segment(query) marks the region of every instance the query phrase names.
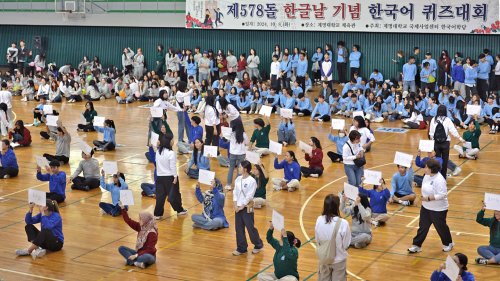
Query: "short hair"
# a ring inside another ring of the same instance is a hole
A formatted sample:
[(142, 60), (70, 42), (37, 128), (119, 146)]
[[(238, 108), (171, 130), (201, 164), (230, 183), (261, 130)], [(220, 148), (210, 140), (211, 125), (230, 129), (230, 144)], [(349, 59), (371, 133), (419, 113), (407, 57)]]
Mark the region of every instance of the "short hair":
[(430, 169), (432, 174), (436, 174), (437, 173), (441, 170), (441, 166), (439, 162), (437, 160), (433, 159), (430, 159), (425, 162), (425, 166)]
[(192, 116), (191, 119), (193, 121), (198, 125), (201, 123), (201, 118), (198, 116)]
[(349, 140), (352, 142), (356, 140), (356, 139), (360, 139), (361, 138), (361, 134), (356, 130), (352, 130), (349, 134)]

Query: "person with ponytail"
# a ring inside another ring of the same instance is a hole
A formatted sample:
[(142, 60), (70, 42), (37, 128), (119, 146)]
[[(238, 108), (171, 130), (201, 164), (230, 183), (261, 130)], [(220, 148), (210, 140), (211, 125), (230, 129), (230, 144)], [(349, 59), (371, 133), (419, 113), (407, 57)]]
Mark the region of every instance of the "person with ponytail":
[(78, 128), (77, 131), (82, 132), (91, 132), (95, 131), (93, 124), (94, 117), (98, 115), (94, 108), (93, 102), (92, 101), (88, 101), (85, 106), (85, 110), (82, 115), (86, 122), (85, 124), (78, 124)]
[(203, 141), (200, 136), (194, 142), (194, 148), (190, 159), (188, 163), (185, 171), (188, 176), (193, 179), (198, 179), (199, 175), (199, 169), (206, 170), (210, 170), (210, 159), (204, 155), (204, 145)]
[(19, 172), (19, 167), (17, 161), (17, 159), (12, 147), (11, 148), (9, 140), (1, 140), (0, 163), (0, 179), (6, 179), (17, 176)]
[[(474, 281), (475, 279), (474, 275), (471, 272), (467, 271), (468, 257), (464, 254), (460, 253), (456, 253), (452, 258), (457, 265), (459, 269), (459, 275), (457, 280), (464, 281)], [(446, 264), (444, 261), (438, 269), (433, 272), (430, 278), (430, 281), (456, 281), (451, 279), (442, 271), (446, 268)]]
[[(17, 256), (26, 256), (31, 255), (34, 260), (45, 255), (47, 250), (54, 252), (61, 250), (64, 242), (64, 236), (62, 230), (62, 219), (59, 213), (59, 208), (57, 203), (55, 200), (47, 199), (45, 206), (39, 206), (39, 212), (37, 215), (33, 215), (35, 204), (30, 202), (29, 206), (29, 210), (26, 214), (25, 219), (26, 224), (25, 229), (28, 240), (31, 244), (27, 249), (19, 249), (15, 252)], [(41, 231), (33, 225), (41, 223)]]
[(94, 129), (99, 132), (104, 134), (103, 135), (103, 141), (95, 140), (93, 141), (94, 147), (95, 145), (94, 150), (101, 151), (107, 151), (114, 150), (116, 146), (116, 138), (115, 140), (116, 130), (115, 125), (113, 120), (109, 119), (106, 119), (104, 123), (104, 127), (102, 127), (94, 126)]
[(266, 239), (267, 241), (276, 251), (273, 258), (274, 273), (261, 272), (256, 278), (260, 281), (295, 281), (299, 280), (299, 276), (297, 268), (298, 254), (298, 249), (301, 245), (301, 241), (295, 237), (294, 233), (290, 231), (286, 231), (285, 229), (280, 230), (281, 240), (276, 239), (273, 237), (274, 227), (271, 221), (270, 226), (267, 232)]
[(272, 178), (273, 190), (277, 191), (285, 189), (290, 192), (294, 191), (300, 187), (300, 183), (301, 175), (300, 166), (297, 160), (293, 151), (287, 151), (285, 154), (284, 160), (280, 162), (278, 160), (278, 155), (275, 154), (274, 165), (275, 169), (284, 169), (284, 178)]
[(229, 151), (229, 169), (227, 179), (227, 183), (225, 187), (226, 190), (231, 190), (234, 172), (234, 169), (237, 168), (242, 161), (245, 160), (246, 154), (246, 146), (249, 142), (247, 135), (244, 130), (244, 127), (240, 117), (230, 122), (232, 131), (230, 138)]
[(309, 167), (302, 166), (300, 169), (304, 177), (312, 177), (316, 178), (322, 175), (324, 168), (322, 164), (323, 154), (321, 144), (319, 140), (315, 137), (311, 137), (309, 144), (313, 147), (311, 155), (303, 150), (305, 154), (305, 160), (309, 162)]
[(360, 194), (354, 202), (348, 199), (344, 193), (343, 196), (340, 196), (340, 208), (345, 215), (352, 217), (352, 228), (351, 226), (352, 236), (350, 245), (358, 249), (364, 248), (370, 244), (372, 240), (371, 223), (371, 212), (370, 203), (367, 196)]
[(11, 144), (13, 147), (22, 146), (28, 146), (32, 143), (30, 131), (24, 126), (24, 124), (23, 120), (17, 120), (15, 123), (14, 128), (13, 130), (9, 132), (9, 140), (11, 140)]
[(155, 263), (156, 261), (156, 246), (158, 239), (158, 229), (153, 214), (147, 211), (141, 211), (139, 214), (139, 222), (133, 220), (129, 217), (126, 209), (120, 201), (119, 204), (124, 221), (134, 230), (138, 232), (135, 249), (132, 249), (125, 246), (120, 246), (118, 249), (119, 253), (125, 258), (127, 265), (132, 266), (132, 265), (143, 269)]

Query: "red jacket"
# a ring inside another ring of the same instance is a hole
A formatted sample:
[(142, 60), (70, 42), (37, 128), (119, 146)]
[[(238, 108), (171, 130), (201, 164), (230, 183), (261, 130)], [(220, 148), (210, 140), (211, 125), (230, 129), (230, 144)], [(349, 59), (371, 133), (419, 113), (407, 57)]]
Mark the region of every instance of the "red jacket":
[[(22, 135), (23, 139), (22, 140), (18, 142), (21, 146), (28, 146), (32, 143), (30, 131), (26, 128), (24, 128), (23, 132), (19, 132), (16, 128), (14, 131), (14, 133), (18, 133)], [(13, 137), (13, 133), (11, 132), (9, 132), (9, 139), (12, 139)]]
[(247, 65), (246, 59), (242, 60), (238, 60), (238, 64), (237, 69), (238, 72), (241, 71), (245, 70)]
[(226, 59), (221, 60), (223, 61), (218, 62), (218, 65), (217, 63), (219, 70), (219, 71), (223, 72), (227, 72), (227, 63)]
[(318, 168), (322, 170), (324, 169), (323, 164), (322, 166), (323, 153), (321, 149), (317, 148), (312, 150), (312, 158), (307, 152), (305, 155), (305, 160), (308, 161), (309, 161), (309, 167), (312, 168)]
[[(154, 232), (150, 232), (147, 237), (146, 241), (143, 246), (142, 248), (137, 251), (138, 256), (140, 256), (144, 254), (150, 254), (154, 256), (156, 255), (156, 250), (155, 246), (157, 242), (158, 238), (158, 234)], [(122, 208), (121, 213), (125, 222), (133, 229), (138, 232), (142, 229), (139, 223), (129, 218), (127, 211), (123, 209)]]

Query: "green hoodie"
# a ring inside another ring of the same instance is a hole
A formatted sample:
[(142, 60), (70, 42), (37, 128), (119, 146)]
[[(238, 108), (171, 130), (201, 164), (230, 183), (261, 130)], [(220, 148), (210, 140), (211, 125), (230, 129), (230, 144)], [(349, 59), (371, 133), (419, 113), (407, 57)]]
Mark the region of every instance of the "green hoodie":
[(273, 229), (269, 229), (267, 232), (266, 240), (276, 251), (273, 258), (273, 264), (275, 268), (275, 274), (278, 279), (282, 278), (288, 275), (294, 276), (299, 280), (299, 275), (297, 269), (298, 251), (295, 247), (290, 245), (287, 237), (282, 237), (282, 246), (280, 245), (278, 240), (273, 237)]
[(500, 222), (496, 220), (496, 218), (495, 217), (489, 218), (484, 218), (485, 211), (481, 210), (482, 211), (479, 211), (477, 215), (476, 222), (484, 226), (486, 226), (490, 228), (490, 242), (489, 240), (490, 245), (496, 248), (500, 248)]

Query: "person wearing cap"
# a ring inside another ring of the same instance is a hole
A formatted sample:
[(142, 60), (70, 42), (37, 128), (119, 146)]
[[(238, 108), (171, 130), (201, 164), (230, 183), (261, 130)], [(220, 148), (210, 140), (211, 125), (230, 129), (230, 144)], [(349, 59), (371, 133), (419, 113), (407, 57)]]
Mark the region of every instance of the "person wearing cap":
[(482, 208), (478, 213), (476, 218), (476, 222), (486, 227), (490, 228), (490, 234), (489, 245), (485, 246), (480, 246), (476, 249), (478, 253), (481, 257), (476, 258), (476, 263), (481, 264), (500, 264), (500, 210), (494, 210), (494, 216), (489, 218), (484, 218), (485, 214), (486, 207), (484, 204)]
[[(457, 280), (464, 281), (474, 281), (475, 279), (474, 275), (471, 272), (467, 271), (467, 268), (468, 260), (467, 256), (461, 253), (456, 253), (452, 258), (459, 268), (459, 276)], [(456, 280), (451, 280), (443, 271), (446, 267), (446, 263), (442, 263), (438, 269), (433, 272), (430, 278), (431, 281), (454, 281)]]
[[(81, 155), (83, 160), (81, 160), (77, 168), (74, 172), (69, 179), (68, 184), (72, 184), (71, 189), (86, 191), (99, 187), (99, 161), (92, 157), (94, 153), (94, 149), (87, 153), (82, 151)], [(78, 175), (83, 172), (83, 177)]]
[(403, 90), (407, 92), (409, 88), (411, 92), (416, 92), (416, 90), (415, 77), (417, 73), (417, 68), (415, 64), (415, 59), (412, 55), (406, 64), (405, 63), (402, 70), (403, 82)]
[(43, 181), (49, 181), (49, 192), (46, 193), (46, 198), (57, 201), (57, 203), (61, 203), (65, 201), (66, 195), (65, 196), (66, 182), (66, 173), (62, 171), (59, 171), (60, 163), (58, 160), (51, 160), (48, 167), (44, 167), (47, 172), (46, 174), (42, 174), (41, 167), (37, 165), (37, 172), (36, 176), (38, 180)]

